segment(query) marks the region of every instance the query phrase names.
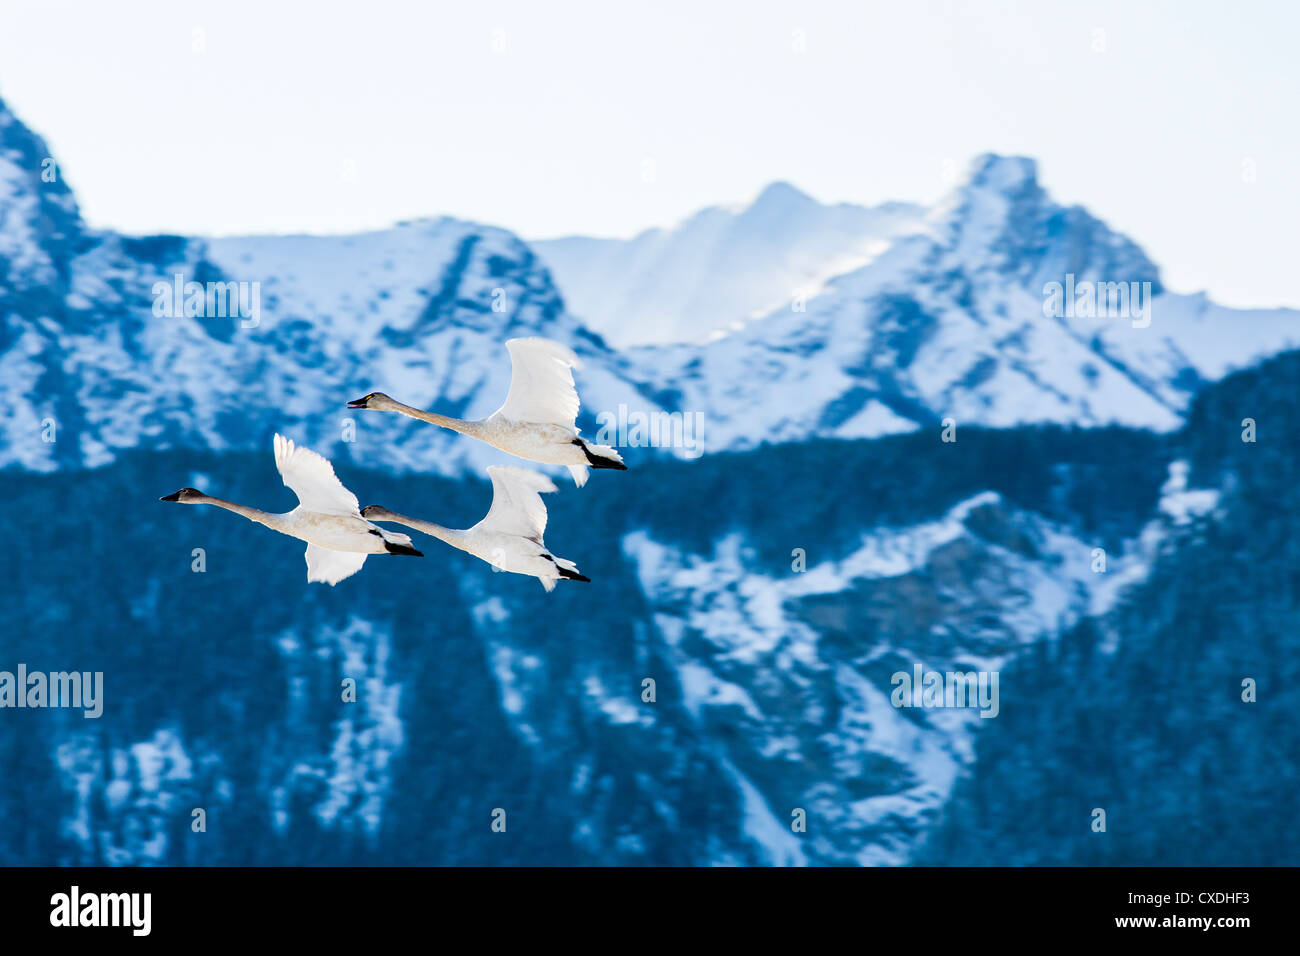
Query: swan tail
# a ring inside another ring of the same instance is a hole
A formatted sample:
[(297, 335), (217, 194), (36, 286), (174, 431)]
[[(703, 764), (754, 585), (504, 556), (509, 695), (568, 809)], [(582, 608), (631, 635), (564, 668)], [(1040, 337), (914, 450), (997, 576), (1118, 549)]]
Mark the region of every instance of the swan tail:
[(410, 537), (404, 534), (383, 530), (379, 531), (388, 554), (424, 557), (423, 553), (414, 548)]
[(588, 478), (588, 468), (584, 465), (566, 465), (569, 470), (577, 487), (582, 487), (586, 482)]
[(397, 555), (403, 555), (423, 557), (423, 553), (408, 544), (400, 544), (385, 540), (385, 546), (387, 553)]
[(628, 470), (617, 450), (611, 446), (591, 444), (580, 438), (576, 438), (573, 442), (581, 447), (591, 468), (602, 469)]
[(556, 567), (559, 576), (565, 579), (589, 582), (592, 580), (579, 572), (575, 563), (570, 560), (556, 557), (552, 555), (552, 559)]
[(575, 580), (589, 583), (591, 579), (580, 573), (573, 561), (557, 557), (545, 551), (541, 556), (550, 562), (556, 567), (557, 577), (546, 576), (541, 579), (547, 590), (553, 589), (558, 579)]

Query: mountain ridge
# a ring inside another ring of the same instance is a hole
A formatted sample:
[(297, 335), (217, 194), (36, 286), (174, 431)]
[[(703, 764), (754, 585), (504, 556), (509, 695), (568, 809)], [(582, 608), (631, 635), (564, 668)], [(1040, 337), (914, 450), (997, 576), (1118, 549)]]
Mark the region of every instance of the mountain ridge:
[[(970, 178), (930, 211), (921, 230), (894, 238), (869, 264), (829, 279), (820, 296), (795, 300), (698, 349), (681, 345), (632, 349), (650, 380), (674, 384), (683, 407), (707, 408), (713, 433), (724, 447), (744, 447), (806, 435), (869, 437), (951, 422), (998, 427), (1027, 423), (1119, 424), (1167, 431), (1177, 428), (1190, 398), (1203, 384), (1300, 343), (1300, 312), (1289, 310), (1234, 311), (1210, 304), (1203, 296), (1181, 296), (1164, 290), (1156, 267), (1137, 246), (1079, 207), (1060, 207), (1039, 187), (1032, 159), (986, 155), (973, 162)], [(1131, 288), (1145, 314), (1049, 314), (1049, 283), (1124, 292), (1125, 313)]]
[[(708, 343), (643, 345), (619, 351), (575, 315), (547, 253), (500, 228), (435, 217), (353, 236), (131, 237), (85, 227), (66, 184), (42, 180), (45, 144), (0, 106), (0, 216), (11, 225), (0, 248), (0, 381), (21, 397), (0, 426), (0, 465), (38, 471), (103, 464), (130, 447), (261, 448), (281, 428), (325, 453), (452, 475), (504, 460), (495, 450), (387, 416), (344, 413), (347, 399), (377, 389), (446, 414), (481, 418), (502, 402), (510, 379), (503, 340), (521, 334), (551, 336), (572, 347), (585, 363), (577, 376), (585, 433), (622, 414), (691, 416), (702, 423), (704, 452), (823, 437), (872, 437), (926, 428), (1052, 423), (1176, 430), (1191, 397), (1205, 384), (1300, 342), (1300, 313), (1290, 310), (1240, 312), (1163, 290), (1157, 268), (1141, 249), (1078, 206), (1061, 207), (1041, 188), (1033, 159), (978, 156), (966, 180), (921, 217), (915, 207), (824, 206), (788, 184), (774, 184), (738, 212), (713, 208), (686, 221), (704, 224), (703, 246), (677, 245), (675, 232), (649, 231), (661, 256), (688, 264), (695, 281), (727, 300), (762, 302), (772, 262), (801, 247), (825, 283), (757, 316), (738, 317)], [(158, 314), (158, 300), (179, 274), (183, 282), (234, 284), (259, 306), (259, 316)], [(1148, 324), (1123, 316), (1048, 313), (1047, 285), (1133, 287)], [(867, 230), (872, 247), (847, 269), (827, 264)], [(730, 273), (704, 254), (718, 240), (729, 261), (751, 263)], [(686, 454), (673, 440), (639, 454)], [(637, 291), (614, 282), (607, 269), (600, 280), (623, 296)]]

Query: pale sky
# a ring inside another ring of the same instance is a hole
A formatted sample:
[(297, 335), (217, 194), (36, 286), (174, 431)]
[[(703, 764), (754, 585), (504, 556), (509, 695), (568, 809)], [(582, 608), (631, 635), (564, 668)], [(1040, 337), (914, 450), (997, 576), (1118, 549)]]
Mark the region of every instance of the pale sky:
[(824, 202), (935, 201), (972, 156), (985, 150), (1034, 156), (1044, 184), (1060, 202), (1081, 203), (1141, 244), (1176, 291), (1206, 290), (1227, 305), (1300, 305), (1300, 56), (1300, 5), (1290, 2), (882, 2), (431, 3), (124, 0), (118, 3), (3, 0), (0, 4), (0, 97), (49, 143), (90, 224), (134, 233), (348, 232), (441, 213), (503, 226), (531, 238), (576, 234), (628, 236), (648, 226), (672, 224), (703, 206), (748, 200), (771, 180), (788, 180)]

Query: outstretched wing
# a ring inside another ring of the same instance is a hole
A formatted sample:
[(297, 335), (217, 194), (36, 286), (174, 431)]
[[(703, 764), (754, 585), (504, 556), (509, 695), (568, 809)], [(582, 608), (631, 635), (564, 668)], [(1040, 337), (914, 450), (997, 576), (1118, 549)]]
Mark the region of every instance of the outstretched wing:
[(509, 339), (505, 344), (511, 356), (512, 376), (507, 398), (497, 413), (507, 419), (519, 422), (553, 424), (573, 429), (580, 405), (571, 369), (581, 366), (577, 356), (568, 348), (554, 341), (538, 337)]
[(524, 537), (540, 542), (547, 523), (547, 510), (539, 494), (557, 491), (554, 483), (546, 476), (531, 470), (508, 466), (490, 466), (487, 470), (492, 481), (494, 494), (491, 508), (476, 528)]
[(332, 586), (352, 575), (361, 569), (367, 557), (367, 553), (342, 552), (325, 549), (309, 543), (305, 555), (308, 571), (307, 582), (323, 582)]
[(293, 442), (276, 433), (274, 440), (276, 465), (286, 486), (293, 490), (305, 510), (326, 514), (359, 516), (359, 503), (356, 497), (341, 484), (328, 460), (309, 449), (295, 446)]

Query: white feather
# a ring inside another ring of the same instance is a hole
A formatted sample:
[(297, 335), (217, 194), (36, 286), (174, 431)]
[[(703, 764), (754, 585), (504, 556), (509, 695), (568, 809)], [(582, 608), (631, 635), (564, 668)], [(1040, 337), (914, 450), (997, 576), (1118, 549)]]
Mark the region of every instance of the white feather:
[(454, 530), (430, 522), (404, 516), (376, 507), (368, 508), (366, 512), (376, 520), (396, 522), (433, 536), (502, 570), (536, 577), (549, 592), (561, 577), (560, 569), (579, 573), (574, 562), (552, 555), (546, 547), (543, 538), (547, 523), (547, 511), (540, 494), (557, 491), (550, 478), (530, 470), (507, 466), (490, 466), (488, 471), (493, 487), (493, 500), (485, 517), (468, 530)]
[(508, 466), (490, 466), (487, 470), (493, 485), (493, 501), (487, 514), (474, 528), (541, 541), (547, 522), (547, 511), (540, 494), (557, 491), (556, 486), (548, 477), (531, 470)]
[(512, 374), (508, 393), (502, 406), (484, 420), (464, 420), (414, 408), (383, 393), (372, 393), (352, 406), (394, 412), (468, 435), (521, 458), (546, 464), (567, 466), (578, 487), (585, 483), (592, 454), (610, 467), (622, 467), (622, 460), (613, 448), (589, 444), (580, 438), (576, 423), (580, 405), (572, 370), (581, 366), (576, 353), (560, 343), (538, 337), (509, 339), (505, 344), (511, 360)]
[(576, 354), (558, 342), (538, 337), (510, 339), (505, 343), (512, 363), (512, 379), (506, 399), (496, 415), (514, 422), (548, 424), (573, 429), (580, 405), (571, 369), (581, 366)]
[(196, 492), (166, 499), (189, 504), (209, 504), (231, 511), (274, 530), (307, 542), (305, 557), (308, 569), (307, 581), (335, 584), (360, 570), (368, 554), (389, 554), (387, 543), (411, 546), (409, 535), (384, 530), (362, 517), (356, 497), (341, 484), (328, 460), (308, 449), (296, 447), (291, 440), (277, 433), (274, 437), (275, 462), (284, 482), (298, 497), (300, 506), (285, 514), (270, 513)]
[(357, 498), (341, 484), (328, 460), (311, 450), (295, 446), (292, 441), (277, 433), (274, 437), (275, 462), (285, 485), (295, 492), (303, 509), (323, 514), (360, 515), (360, 508)]
[(336, 551), (320, 548), (313, 544), (308, 544), (305, 555), (308, 571), (307, 582), (322, 582), (332, 586), (359, 571), (363, 566), (368, 555), (364, 553), (359, 553)]

